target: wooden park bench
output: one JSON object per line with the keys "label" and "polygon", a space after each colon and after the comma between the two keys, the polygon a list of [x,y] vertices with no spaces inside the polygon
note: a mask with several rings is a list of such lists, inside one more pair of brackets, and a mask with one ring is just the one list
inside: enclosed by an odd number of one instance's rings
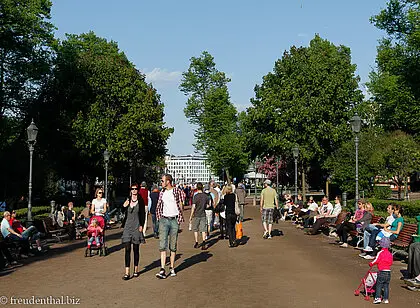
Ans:
{"label": "wooden park bench", "polygon": [[344,211],[341,211],[337,217],[336,221],[332,223],[330,222],[326,222],[321,226],[322,230],[326,230],[330,231],[330,228],[335,228],[344,222],[348,214],[348,212],[343,210]]}
{"label": "wooden park bench", "polygon": [[[412,237],[413,234],[417,234],[417,224],[411,224],[405,223],[396,240],[392,242],[391,243],[391,247],[394,255],[397,251],[402,251],[400,250],[406,251],[411,243],[413,238]],[[400,248],[398,249],[394,249],[394,247]]]}
{"label": "wooden park bench", "polygon": [[46,236],[55,239],[59,242],[63,241],[64,240],[69,239],[69,235],[68,234],[67,229],[58,226],[58,224],[53,225],[53,219],[50,217],[48,217],[43,220],[43,224],[45,231]]}
{"label": "wooden park bench", "polygon": [[[358,248],[359,246],[363,241],[364,235],[364,231],[353,230],[348,234],[350,235],[356,238],[357,238],[357,242],[355,247]],[[380,223],[383,218],[380,216],[376,216],[374,215],[371,220],[370,224]]]}

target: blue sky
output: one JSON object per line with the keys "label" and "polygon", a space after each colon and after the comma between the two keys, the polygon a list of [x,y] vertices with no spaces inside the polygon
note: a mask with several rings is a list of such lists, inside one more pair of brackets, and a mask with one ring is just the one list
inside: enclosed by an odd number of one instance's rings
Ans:
{"label": "blue sky", "polygon": [[170,127],[174,127],[175,131],[168,143],[169,154],[189,154],[194,152],[193,126],[189,125],[183,111],[187,98],[178,89],[182,72],[188,69],[190,57],[199,56],[205,49],[214,56],[217,68],[227,74],[232,80],[229,87],[232,102],[242,111],[250,105],[249,101],[254,94],[254,86],[261,83],[262,77],[272,70],[275,62],[291,45],[306,46],[316,33],[336,44],[342,44],[352,48],[352,62],[358,65],[357,73],[361,78],[363,83],[367,81],[369,72],[374,68],[377,44],[383,33],[378,30],[369,22],[369,18],[386,6],[386,0],[264,0],[257,1],[243,0],[214,0],[210,1],[188,0],[171,1],[167,0],[146,1],[142,0],[53,0],[52,16],[54,24],[58,27],[57,36],[62,39],[66,33],[80,34],[92,30],[99,36],[118,42],[120,48],[157,89],[165,106],[165,120]]}

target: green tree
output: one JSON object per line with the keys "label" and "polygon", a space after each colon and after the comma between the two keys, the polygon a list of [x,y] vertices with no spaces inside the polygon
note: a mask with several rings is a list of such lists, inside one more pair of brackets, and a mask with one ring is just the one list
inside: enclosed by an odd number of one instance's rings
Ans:
{"label": "green tree", "polygon": [[382,11],[370,19],[376,27],[386,32],[386,37],[380,41],[376,60],[377,68],[370,75],[369,89],[373,96],[371,101],[378,106],[377,123],[388,131],[400,130],[413,135],[418,136],[420,132],[420,90],[418,86],[420,82],[420,64],[418,55],[420,51],[420,2],[416,0],[390,0]]}
{"label": "green tree", "polygon": [[405,186],[404,196],[407,197],[407,180],[412,174],[412,173],[420,169],[420,147],[413,137],[401,131],[394,131],[384,136],[383,143],[384,146],[382,150],[378,155],[380,155],[384,163],[378,174],[382,176],[383,178],[391,180],[398,188],[398,197],[401,198],[401,188]]}
{"label": "green tree", "polygon": [[[110,42],[91,33],[76,35],[68,35],[66,40],[57,45],[57,56],[53,72],[53,76],[45,86],[39,112],[43,119],[43,128],[50,134],[48,140],[43,139],[45,148],[49,148],[49,153],[57,154],[56,160],[62,167],[69,159],[80,164],[73,170],[62,170],[59,175],[80,178],[84,175],[92,176],[97,168],[102,168],[103,160],[102,153],[107,148],[111,153],[111,164],[124,165],[128,170],[128,160],[131,159],[135,166],[152,165],[166,154],[166,142],[172,130],[166,127],[163,118],[163,105],[160,101],[160,97],[153,87],[145,82],[145,76],[141,74],[120,50],[115,42]],[[62,145],[61,154],[53,150],[57,143]]]}
{"label": "green tree", "polygon": [[214,59],[208,52],[204,51],[199,58],[193,57],[190,60],[190,65],[187,71],[183,73],[182,81],[180,85],[180,89],[188,98],[184,112],[190,123],[196,125],[195,134],[196,141],[195,145],[196,149],[205,153],[207,161],[212,169],[216,174],[220,174],[224,169],[227,174],[227,177],[230,181],[231,176],[242,176],[248,165],[248,156],[244,149],[244,140],[240,133],[237,113],[236,109],[230,101],[227,85],[230,80],[224,73],[217,70]]}
{"label": "green tree", "polygon": [[[358,161],[359,165],[358,174],[359,190],[372,191],[372,185],[376,177],[380,172],[384,164],[382,154],[384,136],[384,132],[377,128],[373,127],[363,129],[359,136],[359,142]],[[324,163],[324,167],[331,176],[332,183],[338,185],[342,191],[351,192],[355,192],[355,143],[353,137],[345,142],[328,157]]]}
{"label": "green tree", "polygon": [[41,84],[48,75],[51,67],[51,48],[54,42],[53,32],[55,28],[50,21],[51,0],[0,0],[0,172],[2,176],[0,180],[0,191],[7,197],[25,192],[27,188],[28,165],[24,163],[15,163],[28,161],[28,150],[25,142],[27,137],[25,131],[30,122],[30,117],[37,115],[30,112],[31,107],[36,101]]}
{"label": "green tree", "polygon": [[299,147],[299,160],[303,167],[304,175],[310,168],[319,168],[328,156],[345,140],[349,137],[350,131],[347,122],[353,114],[353,109],[362,99],[362,94],[358,87],[359,77],[355,76],[356,65],[351,63],[350,48],[341,45],[336,46],[316,35],[307,47],[298,47],[292,46],[289,51],[285,51],[281,59],[275,62],[274,70],[263,77],[263,84],[255,86],[255,98],[251,100],[252,105],[248,110],[243,124],[248,147],[253,157],[258,156],[274,155],[278,157],[291,157],[291,149],[296,143]]}

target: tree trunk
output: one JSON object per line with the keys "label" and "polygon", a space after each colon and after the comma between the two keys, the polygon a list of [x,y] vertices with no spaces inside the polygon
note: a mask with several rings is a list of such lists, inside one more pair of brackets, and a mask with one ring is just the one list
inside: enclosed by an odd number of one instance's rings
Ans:
{"label": "tree trunk", "polygon": [[229,169],[228,168],[226,169],[225,170],[227,178],[227,182],[229,186],[231,183],[230,174],[229,173]]}

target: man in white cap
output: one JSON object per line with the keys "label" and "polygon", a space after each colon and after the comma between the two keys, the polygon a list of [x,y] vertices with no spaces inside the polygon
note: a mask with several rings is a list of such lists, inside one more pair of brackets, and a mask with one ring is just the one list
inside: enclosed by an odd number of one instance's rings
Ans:
{"label": "man in white cap", "polygon": [[[271,187],[271,181],[267,179],[264,182],[264,188],[261,193],[260,204],[260,210],[262,217],[262,222],[264,229],[263,239],[271,239],[271,234],[273,221],[273,217],[274,207],[278,208],[278,200],[276,190]],[[268,229],[267,227],[268,224]]]}

